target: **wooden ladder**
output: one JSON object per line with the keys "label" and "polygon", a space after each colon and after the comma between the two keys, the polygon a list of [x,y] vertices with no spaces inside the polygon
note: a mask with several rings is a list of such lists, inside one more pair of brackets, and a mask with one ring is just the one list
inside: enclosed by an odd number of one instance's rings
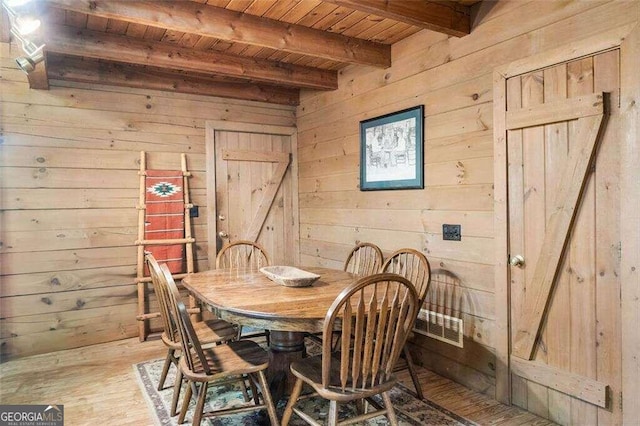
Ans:
{"label": "wooden ladder", "polygon": [[[151,276],[144,276],[145,247],[151,245],[162,245],[185,244],[186,262],[186,273],[172,274],[176,280],[181,279],[194,271],[193,244],[195,240],[192,236],[190,216],[190,211],[193,206],[190,201],[188,179],[192,174],[187,170],[186,155],[181,153],[181,168],[183,179],[184,217],[184,238],[170,239],[145,239],[146,205],[146,178],[147,174],[146,163],[146,153],[142,150],[140,158],[140,164],[139,179],[140,185],[138,211],[138,236],[135,242],[137,246],[137,275],[136,279],[138,294],[138,312],[137,316],[140,342],[145,341],[150,332],[149,320],[160,317],[160,312],[147,312],[149,303],[148,297],[148,285],[151,281]],[[195,300],[190,296],[190,307],[195,308]]]}

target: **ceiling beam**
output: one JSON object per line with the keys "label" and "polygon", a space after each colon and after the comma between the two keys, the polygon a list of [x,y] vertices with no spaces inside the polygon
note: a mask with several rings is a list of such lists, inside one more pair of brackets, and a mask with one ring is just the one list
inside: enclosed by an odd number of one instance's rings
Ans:
{"label": "ceiling beam", "polygon": [[86,0],[52,0],[48,3],[55,7],[101,17],[115,19],[208,37],[228,41],[254,45],[341,62],[376,66],[385,68],[391,66],[391,55],[390,46],[298,25],[269,19],[190,1],[127,1],[123,2]]}
{"label": "ceiling beam", "polygon": [[27,73],[28,82],[31,89],[45,90],[49,90],[49,84],[47,72],[48,66],[48,62],[45,54],[45,59],[35,65],[35,69]]}
{"label": "ceiling beam", "polygon": [[125,36],[109,34],[95,31],[75,29],[70,27],[52,25],[46,27],[45,41],[48,52],[143,65],[212,74],[287,86],[326,90],[337,89],[337,72],[259,59],[228,55],[216,52],[203,52],[166,43],[134,39]]}
{"label": "ceiling beam", "polygon": [[9,43],[10,41],[10,27],[11,27],[8,15],[4,7],[0,7],[0,42]]}
{"label": "ceiling beam", "polygon": [[299,89],[279,87],[239,81],[229,81],[229,79],[217,79],[205,76],[196,76],[174,71],[158,69],[134,65],[102,62],[59,55],[49,55],[47,72],[50,79],[96,84],[114,85],[134,88],[223,97],[288,105],[299,105]]}
{"label": "ceiling beam", "polygon": [[411,0],[407,1],[387,0],[323,0],[336,5],[387,18],[434,31],[458,37],[470,34],[470,7],[451,1]]}

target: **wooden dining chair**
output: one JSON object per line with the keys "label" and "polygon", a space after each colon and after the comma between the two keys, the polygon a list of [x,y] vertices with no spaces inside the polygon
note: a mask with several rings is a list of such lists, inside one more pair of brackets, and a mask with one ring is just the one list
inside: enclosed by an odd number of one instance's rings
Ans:
{"label": "wooden dining chair", "polygon": [[[337,425],[346,423],[338,421],[338,403],[363,400],[381,394],[384,404],[383,408],[359,414],[345,421],[350,424],[382,415],[386,415],[392,425],[397,425],[397,419],[388,392],[397,382],[393,370],[408,335],[412,328],[419,305],[418,296],[414,287],[407,279],[395,274],[375,274],[358,280],[340,293],[326,313],[323,331],[322,355],[309,357],[292,363],[290,369],[297,379],[282,418],[282,425],[287,426],[294,412],[308,424],[318,424],[309,414],[296,407],[301,395],[303,384],[311,385],[315,394],[330,401],[327,425]],[[333,352],[330,337],[337,327],[349,330],[353,333],[342,333],[338,352]]]}
{"label": "wooden dining chair", "polygon": [[[384,260],[383,254],[380,248],[376,244],[365,242],[357,244],[350,252],[345,262],[343,269],[344,271],[352,273],[361,277],[372,275],[379,272]],[[313,333],[308,336],[317,341],[321,341],[321,333]],[[333,334],[339,335],[339,331]],[[334,335],[334,340],[337,344],[337,340],[336,340]]]}
{"label": "wooden dining chair", "polygon": [[[160,307],[160,314],[164,329],[161,339],[167,348],[167,354],[162,371],[158,386],[158,390],[162,390],[171,364],[174,364],[178,369],[179,359],[179,354],[181,350],[180,336],[175,322],[171,318],[169,296],[167,290],[164,276],[161,271],[160,266],[152,254],[147,253],[145,257],[150,273],[154,290]],[[208,347],[232,340],[237,337],[237,330],[233,325],[223,320],[215,319],[194,323],[194,329],[203,346]],[[178,386],[178,393],[174,392],[172,400],[171,415],[176,415],[177,403],[180,389]]]}
{"label": "wooden dining chair", "polygon": [[[404,248],[393,252],[385,262],[382,268],[382,272],[395,273],[404,277],[414,284],[418,294],[420,308],[423,306],[428,292],[431,280],[431,271],[429,262],[424,254],[416,250],[408,248]],[[418,398],[423,400],[423,394],[422,390],[412,357],[407,345],[404,346],[402,355],[405,360],[411,376]],[[419,308],[414,321],[417,319]]]}
{"label": "wooden dining chair", "polygon": [[352,249],[347,258],[344,265],[344,271],[352,273],[361,276],[371,275],[379,272],[384,260],[382,251],[378,246],[372,243],[364,242],[358,244]]}
{"label": "wooden dining chair", "polygon": [[[227,269],[236,270],[241,269],[258,270],[264,266],[270,266],[270,259],[265,249],[259,244],[255,242],[246,240],[239,240],[226,244],[219,252],[216,257],[216,269]],[[269,340],[269,334],[267,330],[243,335],[243,325],[237,325],[238,332],[237,339],[246,338],[252,338],[260,336],[265,336]]]}
{"label": "wooden dining chair", "polygon": [[270,260],[268,254],[261,245],[255,242],[246,240],[239,240],[234,242],[226,244],[219,252],[216,257],[216,268],[220,269],[224,268],[229,269],[246,269],[257,270],[264,266],[270,266]]}
{"label": "wooden dining chair", "polygon": [[[170,302],[171,316],[177,326],[182,348],[182,355],[179,361],[179,372],[187,381],[186,391],[178,419],[179,424],[183,423],[194,391],[197,391],[197,399],[192,424],[199,425],[203,417],[216,417],[249,411],[266,409],[272,425],[279,425],[275,408],[266,379],[265,372],[269,363],[269,354],[256,343],[250,340],[232,341],[225,344],[209,347],[204,347],[189,316],[187,309],[181,299],[176,285],[166,265],[161,265],[160,268],[167,286]],[[250,403],[230,408],[203,413],[209,385],[236,380],[244,381],[245,375],[251,381],[254,394],[254,404]],[[259,401],[256,391],[259,386],[263,402]]]}

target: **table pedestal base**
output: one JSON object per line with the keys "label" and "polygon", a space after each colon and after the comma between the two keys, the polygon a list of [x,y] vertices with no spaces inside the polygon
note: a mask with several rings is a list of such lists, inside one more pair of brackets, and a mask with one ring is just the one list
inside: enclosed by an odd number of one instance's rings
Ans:
{"label": "table pedestal base", "polygon": [[267,371],[267,377],[274,402],[276,402],[286,395],[290,395],[295,383],[295,377],[291,372],[289,367],[292,362],[301,359],[305,354],[305,348],[304,341],[305,333],[301,332],[275,331],[270,331],[269,356],[269,367]]}

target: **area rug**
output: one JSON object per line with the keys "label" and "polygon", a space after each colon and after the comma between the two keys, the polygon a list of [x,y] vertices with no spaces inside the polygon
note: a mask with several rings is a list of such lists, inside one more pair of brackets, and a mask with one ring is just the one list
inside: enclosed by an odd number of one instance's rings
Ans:
{"label": "area rug", "polygon": [[[392,388],[390,396],[401,425],[408,426],[441,425],[450,426],[475,425],[475,423],[461,417],[428,400],[420,401],[401,385]],[[134,364],[134,369],[141,389],[152,411],[157,425],[178,425],[177,416],[170,417],[170,408],[175,371],[175,366],[171,367],[163,390],[158,391],[157,386],[164,360],[158,359]],[[227,384],[209,387],[205,411],[244,404],[240,384]],[[265,414],[256,411],[217,418],[207,419],[202,423],[208,426],[255,426],[269,424]],[[320,398],[312,398],[303,402],[305,411],[313,414],[317,420],[323,423],[329,408],[328,402]],[[355,406],[348,404],[339,405],[341,418],[355,414]],[[387,419],[382,416],[360,423],[367,426],[388,425]],[[190,424],[195,404],[193,397],[185,421]],[[307,425],[294,414],[290,423],[291,426]],[[287,401],[280,401],[277,407],[278,416],[281,417]],[[185,393],[183,384],[181,396]],[[383,404],[379,397],[378,402]]]}

